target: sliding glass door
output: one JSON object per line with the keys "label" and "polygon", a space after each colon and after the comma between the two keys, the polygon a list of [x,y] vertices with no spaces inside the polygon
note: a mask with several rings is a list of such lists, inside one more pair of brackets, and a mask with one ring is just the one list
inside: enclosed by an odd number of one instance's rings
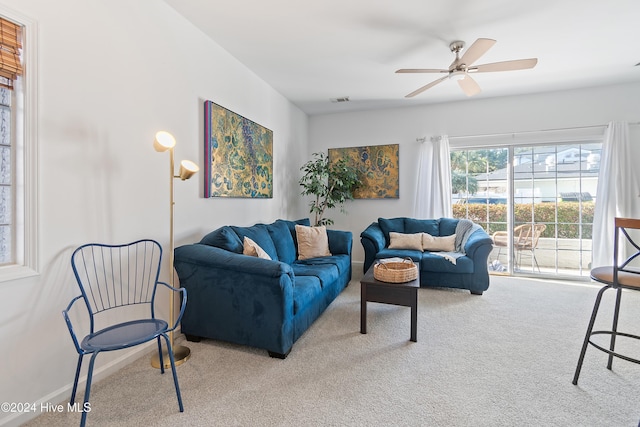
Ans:
{"label": "sliding glass door", "polygon": [[453,212],[455,217],[468,218],[483,226],[494,241],[494,249],[489,258],[490,270],[496,273],[556,276],[588,277],[591,260],[591,234],[600,158],[601,143],[578,142],[574,143],[484,147],[480,149],[457,149],[451,151]]}

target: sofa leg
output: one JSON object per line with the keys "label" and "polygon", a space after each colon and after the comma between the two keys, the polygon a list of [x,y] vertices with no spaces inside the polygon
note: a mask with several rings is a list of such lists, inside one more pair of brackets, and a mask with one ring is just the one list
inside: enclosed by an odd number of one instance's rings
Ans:
{"label": "sofa leg", "polygon": [[203,337],[187,334],[185,334],[186,340],[190,342],[200,342],[202,338]]}
{"label": "sofa leg", "polygon": [[288,355],[290,353],[291,349],[290,349],[285,353],[284,354],[271,351],[268,351],[269,356],[273,358],[276,358],[284,360]]}
{"label": "sofa leg", "polygon": [[474,295],[482,295],[483,293],[483,291],[480,291],[470,290],[470,293]]}

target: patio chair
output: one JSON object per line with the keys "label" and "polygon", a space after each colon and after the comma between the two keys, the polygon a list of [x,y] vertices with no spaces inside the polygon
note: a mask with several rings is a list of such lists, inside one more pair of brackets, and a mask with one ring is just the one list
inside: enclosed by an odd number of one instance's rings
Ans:
{"label": "patio chair", "polygon": [[[124,349],[155,340],[157,341],[161,373],[165,373],[161,344],[161,336],[165,340],[170,361],[179,409],[183,413],[183,407],[172,348],[168,333],[176,328],[180,321],[184,312],[187,298],[185,288],[176,289],[158,280],[161,262],[162,250],[158,242],[151,240],[140,240],[135,242],[121,245],[87,244],[76,249],[71,256],[72,268],[82,295],[73,298],[63,313],[64,317],[76,349],[79,355],[70,404],[74,404],[82,363],[84,355],[91,355],[87,376],[81,422],[81,426],[85,426],[88,409],[93,370],[97,355],[103,352]],[[175,323],[170,327],[166,321],[156,318],[154,306],[158,285],[162,285],[174,292],[180,293],[182,298],[179,314]],[[88,311],[89,332],[80,342],[71,321],[71,309],[78,300],[83,301]],[[112,319],[119,319],[116,324]],[[96,325],[99,321],[99,329]]]}
{"label": "patio chair", "polygon": [[[521,264],[522,252],[525,251],[530,251],[535,264],[535,265],[540,273],[540,268],[535,255],[535,250],[537,247],[540,236],[546,229],[546,224],[539,224],[525,223],[514,228],[513,233],[513,242],[515,253],[515,269]],[[508,231],[498,231],[493,234],[494,247],[498,247],[498,253],[496,259],[499,258],[502,248],[508,246]]]}
{"label": "patio chair", "polygon": [[[622,291],[624,289],[640,291],[640,269],[629,266],[634,259],[640,259],[640,241],[637,234],[632,237],[630,231],[640,232],[640,219],[615,218],[615,231],[613,266],[597,267],[591,270],[591,279],[606,285],[598,292],[577,365],[572,383],[576,386],[580,374],[588,344],[608,354],[607,369],[611,370],[614,357],[640,364],[640,360],[614,351],[617,336],[640,340],[640,336],[621,332],[618,331],[618,322]],[[611,330],[593,330],[602,296],[609,289],[616,289],[616,299]],[[596,335],[609,335],[610,337],[608,349],[590,339]],[[624,248],[628,248],[631,254],[627,256],[622,255]],[[625,239],[621,239],[623,235]]]}

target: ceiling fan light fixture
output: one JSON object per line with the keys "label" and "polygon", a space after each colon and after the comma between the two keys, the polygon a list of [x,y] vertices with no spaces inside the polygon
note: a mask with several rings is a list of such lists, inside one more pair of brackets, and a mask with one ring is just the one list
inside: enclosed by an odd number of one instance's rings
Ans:
{"label": "ceiling fan light fixture", "polygon": [[467,75],[465,71],[453,71],[449,76],[449,77],[451,80],[455,80],[457,81],[465,79]]}
{"label": "ceiling fan light fixture", "polygon": [[449,45],[450,49],[455,55],[455,59],[447,69],[435,69],[431,68],[411,69],[399,69],[395,73],[431,73],[446,74],[446,75],[416,90],[405,96],[406,98],[410,98],[419,94],[446,80],[456,80],[464,92],[468,96],[474,96],[482,91],[479,86],[469,73],[508,71],[531,69],[537,64],[537,58],[511,60],[479,65],[473,64],[488,51],[497,41],[493,39],[483,38],[478,38],[466,51],[462,56],[459,55],[464,46],[464,42],[460,41],[454,41]]}

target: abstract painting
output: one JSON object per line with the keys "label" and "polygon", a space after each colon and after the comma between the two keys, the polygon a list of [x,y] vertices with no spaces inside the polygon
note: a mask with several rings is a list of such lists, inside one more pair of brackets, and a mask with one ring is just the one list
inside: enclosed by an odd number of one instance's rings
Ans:
{"label": "abstract painting", "polygon": [[205,101],[205,183],[204,187],[205,197],[256,198],[273,198],[273,132],[266,128],[211,101]]}
{"label": "abstract painting", "polygon": [[329,149],[328,152],[329,161],[333,163],[339,159],[344,158],[357,167],[361,180],[361,184],[354,192],[354,198],[359,199],[399,198],[399,144],[386,145],[340,148]]}

